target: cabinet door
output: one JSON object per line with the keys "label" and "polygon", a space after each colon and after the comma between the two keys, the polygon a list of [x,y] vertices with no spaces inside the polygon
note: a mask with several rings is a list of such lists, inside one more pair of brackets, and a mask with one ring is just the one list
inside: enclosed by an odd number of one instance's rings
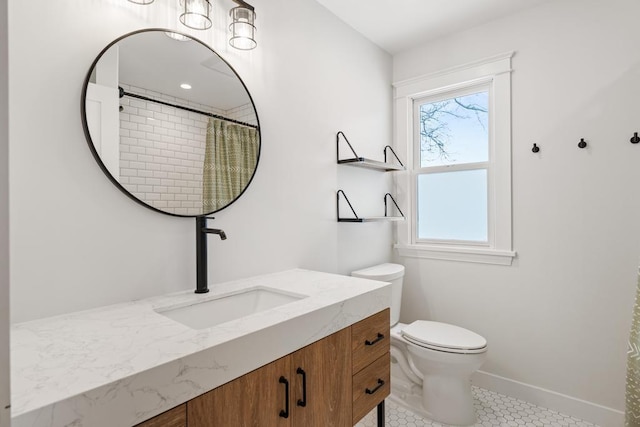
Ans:
{"label": "cabinet door", "polygon": [[170,410],[144,422],[135,426],[136,427],[186,427],[186,404],[183,404]]}
{"label": "cabinet door", "polygon": [[279,380],[283,377],[290,382],[290,357],[286,356],[194,399],[187,403],[188,427],[290,427],[291,413],[286,419],[280,414],[287,409],[285,391],[287,386]]}
{"label": "cabinet door", "polygon": [[[291,364],[293,383],[291,404],[293,416],[292,420],[293,426],[308,427],[314,426],[331,427],[351,427],[352,415],[351,329],[347,328],[336,333],[293,353],[291,357]],[[304,394],[306,384],[306,397]]]}

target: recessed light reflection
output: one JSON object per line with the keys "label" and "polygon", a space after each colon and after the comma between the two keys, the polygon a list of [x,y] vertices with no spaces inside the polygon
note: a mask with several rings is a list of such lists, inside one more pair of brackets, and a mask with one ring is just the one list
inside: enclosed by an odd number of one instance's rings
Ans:
{"label": "recessed light reflection", "polygon": [[180,41],[186,41],[190,40],[190,37],[187,36],[179,33],[171,32],[165,32],[165,35],[175,40]]}

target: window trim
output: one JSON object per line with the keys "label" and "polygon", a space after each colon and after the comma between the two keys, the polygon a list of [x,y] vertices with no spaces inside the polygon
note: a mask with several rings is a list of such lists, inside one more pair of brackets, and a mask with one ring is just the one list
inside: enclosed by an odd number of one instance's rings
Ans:
{"label": "window trim", "polygon": [[[411,218],[397,225],[397,242],[394,246],[401,257],[410,257],[510,265],[516,254],[512,249],[511,160],[511,59],[515,52],[508,52],[485,59],[416,78],[394,83],[395,113],[395,132],[394,145],[407,159],[408,170],[397,174],[395,180],[396,192],[411,213]],[[434,241],[417,241],[417,179],[420,169],[416,167],[414,102],[424,98],[480,87],[484,84],[489,86],[489,103],[492,113],[489,118],[490,134],[488,169],[488,242]],[[442,168],[452,170],[449,165]]]}

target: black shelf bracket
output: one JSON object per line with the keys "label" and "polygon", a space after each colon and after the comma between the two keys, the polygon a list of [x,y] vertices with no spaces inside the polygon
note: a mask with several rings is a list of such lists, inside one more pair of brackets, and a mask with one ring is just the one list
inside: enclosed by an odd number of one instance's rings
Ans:
{"label": "black shelf bracket", "polygon": [[399,207],[397,203],[393,197],[390,193],[386,193],[384,197],[385,215],[386,218],[388,215],[387,207],[388,207],[387,199],[389,198],[393,203],[395,206],[397,210],[403,218],[405,217],[403,213]]}
{"label": "black shelf bracket", "polygon": [[398,163],[404,168],[404,165],[395,152],[391,146],[387,145],[386,145],[383,150],[384,158],[384,162],[387,163],[387,149],[389,149],[395,158]]}
{"label": "black shelf bracket", "polygon": [[336,152],[337,156],[336,157],[339,163],[340,161],[339,149],[340,147],[340,136],[341,134],[343,138],[346,143],[353,154],[355,159],[361,160],[361,161],[365,159],[363,157],[359,157],[353,147],[348,140],[346,136],[342,131],[338,131],[336,135]]}
{"label": "black shelf bracket", "polygon": [[[363,219],[358,217],[358,216],[346,195],[343,190],[338,190],[336,194],[337,200],[337,214],[338,222],[363,222]],[[340,218],[340,195],[341,193],[347,203],[353,214],[355,218]]]}

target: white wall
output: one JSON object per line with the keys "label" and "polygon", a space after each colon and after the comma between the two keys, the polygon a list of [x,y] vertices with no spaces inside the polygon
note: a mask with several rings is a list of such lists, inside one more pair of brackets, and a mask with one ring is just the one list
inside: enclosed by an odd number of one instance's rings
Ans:
{"label": "white wall", "polygon": [[[10,0],[10,66],[11,150],[11,300],[13,321],[21,321],[195,287],[195,220],[160,215],[131,201],[110,183],[91,156],[82,131],[79,107],[82,83],[95,56],[112,40],[127,32],[146,27],[165,27],[185,31],[177,22],[175,1],[157,0],[150,6],[139,6],[126,1],[64,2]],[[217,215],[212,225],[226,230],[228,241],[209,237],[210,283],[296,267],[332,272],[348,272],[367,263],[386,261],[391,255],[391,225],[341,227],[335,219],[335,192],[341,179],[347,180],[356,172],[339,172],[335,160],[335,134],[339,129],[352,134],[364,151],[379,151],[391,139],[391,57],[353,31],[313,0],[256,0],[258,48],[247,53],[228,48],[225,33],[230,2],[215,2],[215,31],[190,33],[214,47],[238,71],[253,96],[262,128],[262,153],[253,184],[237,202]],[[389,178],[379,173],[362,182],[360,175],[354,176],[365,205],[383,195]],[[338,245],[347,242],[348,252],[338,251]]]}
{"label": "white wall", "polygon": [[7,2],[0,2],[0,427],[8,427],[10,423],[10,411],[7,407],[10,403],[9,344],[9,192],[8,145],[9,141],[8,118],[8,57]]}
{"label": "white wall", "polygon": [[[515,49],[512,78],[513,240],[518,256],[511,267],[404,258],[407,271],[402,320],[429,318],[465,326],[487,337],[489,345],[488,359],[482,371],[623,411],[626,351],[640,250],[640,147],[628,141],[640,127],[640,34],[637,27],[640,3],[633,0],[567,0],[550,2],[539,7],[394,55],[394,82],[403,80]],[[576,145],[584,137],[589,147],[581,151]],[[534,142],[542,149],[537,155],[530,151]]]}

